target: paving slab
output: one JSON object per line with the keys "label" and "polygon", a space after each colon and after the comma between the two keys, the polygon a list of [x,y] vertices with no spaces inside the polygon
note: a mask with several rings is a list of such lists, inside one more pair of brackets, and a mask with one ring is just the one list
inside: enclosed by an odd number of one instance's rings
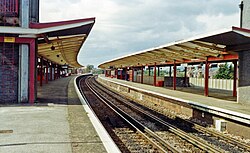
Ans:
{"label": "paving slab", "polygon": [[42,87],[38,86],[38,96],[37,103],[32,106],[26,105],[12,105],[0,107],[0,153],[67,153],[105,153],[106,151],[100,139],[82,106],[75,91],[73,81],[76,76],[69,76],[71,77],[62,78],[42,85]]}
{"label": "paving slab", "polygon": [[71,145],[69,133],[69,125],[67,119],[67,106],[45,106],[41,107],[31,106],[13,106],[9,107],[0,107],[0,130],[13,130],[13,132],[0,134],[0,153],[17,153],[15,152],[23,153],[30,153],[39,152],[48,153],[52,152],[59,153],[67,153],[71,152]]}
{"label": "paving slab", "polygon": [[72,144],[72,152],[75,153],[103,153],[107,152],[101,140],[92,124],[79,99],[76,93],[74,86],[74,79],[71,79],[71,80],[68,86],[68,116],[70,128],[70,136]]}

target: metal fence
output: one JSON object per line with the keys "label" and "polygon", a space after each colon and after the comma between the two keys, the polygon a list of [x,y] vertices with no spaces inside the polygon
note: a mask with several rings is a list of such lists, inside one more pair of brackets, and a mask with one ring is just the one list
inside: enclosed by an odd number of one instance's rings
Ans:
{"label": "metal fence", "polygon": [[19,59],[18,49],[19,49],[17,44],[7,43],[0,43],[0,104],[5,103],[12,103],[17,102],[18,90],[18,73],[19,67],[18,63]]}
{"label": "metal fence", "polygon": [[0,0],[0,15],[5,16],[17,16],[18,14],[18,0]]}

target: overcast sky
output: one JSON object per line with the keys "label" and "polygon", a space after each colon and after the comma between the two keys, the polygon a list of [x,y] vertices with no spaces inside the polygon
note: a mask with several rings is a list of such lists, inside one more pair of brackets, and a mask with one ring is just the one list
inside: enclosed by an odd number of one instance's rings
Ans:
{"label": "overcast sky", "polygon": [[96,17],[96,22],[88,38],[85,42],[78,57],[79,63],[83,65],[92,64],[97,66],[101,63],[111,59],[149,48],[156,47],[171,42],[188,38],[195,35],[230,27],[233,26],[239,26],[239,6],[240,0],[41,0],[40,3],[41,10],[40,15],[40,22],[45,22],[76,19],[92,17]]}

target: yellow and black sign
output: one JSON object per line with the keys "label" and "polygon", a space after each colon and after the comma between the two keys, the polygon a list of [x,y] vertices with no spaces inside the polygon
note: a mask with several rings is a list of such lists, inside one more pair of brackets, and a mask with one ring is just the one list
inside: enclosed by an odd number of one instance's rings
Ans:
{"label": "yellow and black sign", "polygon": [[4,42],[7,43],[15,43],[15,37],[4,37]]}

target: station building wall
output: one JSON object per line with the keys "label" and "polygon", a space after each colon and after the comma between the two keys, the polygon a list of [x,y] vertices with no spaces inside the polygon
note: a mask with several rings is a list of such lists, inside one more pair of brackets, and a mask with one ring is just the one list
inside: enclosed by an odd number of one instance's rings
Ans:
{"label": "station building wall", "polygon": [[19,49],[17,44],[7,43],[0,43],[0,104],[9,103],[13,103],[17,102],[18,96],[18,82],[19,62]]}

